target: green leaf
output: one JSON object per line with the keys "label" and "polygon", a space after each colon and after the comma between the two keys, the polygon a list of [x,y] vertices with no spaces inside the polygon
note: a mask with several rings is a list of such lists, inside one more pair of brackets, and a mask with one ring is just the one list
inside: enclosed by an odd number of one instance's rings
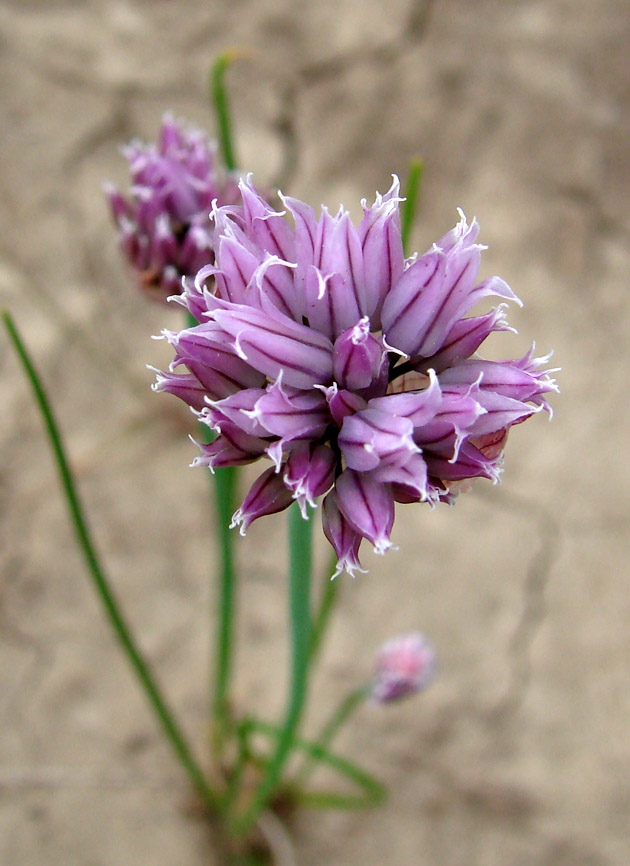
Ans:
{"label": "green leaf", "polygon": [[183,734],[157,684],[147,662],[142,655],[125,620],[96,550],[65,450],[63,439],[42,382],[12,319],[8,312],[3,311],[2,318],[11,341],[29,381],[44,424],[53,453],[74,531],[90,577],[119,643],[147,698],[162,731],[199,794],[211,810],[216,810],[218,803],[218,795],[210,785],[199,767]]}

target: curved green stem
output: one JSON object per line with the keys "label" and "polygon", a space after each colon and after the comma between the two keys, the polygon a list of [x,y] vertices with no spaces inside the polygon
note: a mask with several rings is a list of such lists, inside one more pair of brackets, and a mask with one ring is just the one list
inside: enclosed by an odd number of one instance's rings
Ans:
{"label": "curved green stem", "polygon": [[249,736],[253,729],[250,720],[247,719],[237,724],[235,729],[237,744],[237,756],[233,766],[231,767],[229,781],[222,802],[222,807],[224,814],[229,814],[233,807],[234,803],[240,792],[242,779],[247,763],[252,757],[249,745]]}
{"label": "curved green stem", "polygon": [[213,707],[217,745],[220,750],[229,717],[229,686],[232,674],[233,660],[235,589],[235,575],[233,551],[233,534],[229,527],[230,520],[234,509],[234,500],[237,478],[237,467],[224,467],[216,470],[214,490],[221,555],[219,598],[219,616],[217,625],[215,674]]}
{"label": "curved green stem", "polygon": [[228,67],[238,56],[237,52],[229,51],[220,55],[215,61],[211,70],[210,83],[213,103],[217,119],[218,135],[221,151],[225,166],[229,171],[235,171],[237,164],[232,137],[232,128],[229,105],[225,85],[225,75]]}
{"label": "curved green stem", "polygon": [[324,727],[317,741],[317,745],[323,748],[328,748],[334,737],[340,729],[347,721],[352,714],[361,706],[369,695],[371,690],[371,685],[367,684],[359,687],[351,692],[345,697]]}
{"label": "curved green stem", "polygon": [[[327,751],[337,733],[350,717],[364,702],[370,693],[370,685],[363,685],[349,693],[342,701],[323,728],[319,736],[315,741],[314,746],[323,752]],[[310,754],[309,757],[298,772],[295,778],[296,784],[302,785],[315,767],[315,761]]]}
{"label": "curved green stem", "polygon": [[[236,578],[234,548],[234,533],[228,528],[234,508],[239,470],[235,467],[216,468],[214,475],[209,477],[214,503],[217,532],[220,550],[220,563],[218,573],[218,609],[215,645],[213,694],[212,701],[213,731],[217,756],[220,756],[229,719],[229,690],[232,673],[235,617],[235,590]],[[201,440],[207,444],[213,440],[214,434],[206,424],[199,424]],[[200,324],[191,313],[186,312],[186,327],[191,328]]]}
{"label": "curved green stem", "polygon": [[325,582],[317,612],[313,618],[313,623],[311,631],[310,649],[311,663],[312,663],[319,651],[336,600],[339,592],[340,584],[339,579],[331,579],[336,569],[337,557],[334,551],[331,558],[324,575]]}
{"label": "curved green stem", "polygon": [[3,311],[2,318],[12,343],[29,380],[44,423],[54,455],[74,530],[90,576],[119,642],[135,674],[166,737],[193,784],[208,807],[215,810],[218,805],[218,796],[210,786],[194,757],[146,662],[136,644],[123,616],[105,573],[100,563],[66,455],[63,440],[42,383],[9,313]]}
{"label": "curved green stem", "polygon": [[407,180],[405,191],[405,200],[402,205],[401,212],[401,235],[403,247],[405,254],[409,255],[408,245],[416,214],[418,197],[423,173],[424,164],[421,158],[417,157],[411,160]]}
{"label": "curved green stem", "polygon": [[310,590],[312,559],[312,519],[304,520],[301,515],[298,504],[294,503],[289,510],[289,593],[290,627],[292,658],[290,690],[284,723],[279,732],[275,752],[267,765],[265,773],[249,807],[244,814],[233,822],[233,831],[240,835],[248,832],[279,786],[285,764],[295,739],[305,700],[310,652],[311,627],[310,620]]}
{"label": "curved green stem", "polygon": [[[293,742],[292,747],[304,753],[314,762],[323,763],[347,778],[351,782],[364,790],[364,796],[343,795],[337,792],[309,791],[292,790],[292,795],[299,802],[312,807],[327,808],[358,808],[377,804],[385,798],[386,790],[382,783],[369,773],[348,760],[333,753],[319,741],[314,743],[297,737]],[[249,730],[258,732],[277,739],[282,733],[276,726],[252,718],[246,720]]]}

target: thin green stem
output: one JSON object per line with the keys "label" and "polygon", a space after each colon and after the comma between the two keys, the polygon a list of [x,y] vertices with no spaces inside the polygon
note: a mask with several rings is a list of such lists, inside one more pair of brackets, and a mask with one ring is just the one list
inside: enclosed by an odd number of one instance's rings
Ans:
{"label": "thin green stem", "polygon": [[314,616],[311,634],[310,647],[311,665],[320,649],[334,605],[339,593],[340,583],[338,579],[331,579],[336,569],[337,557],[334,551],[324,573],[324,585],[317,612]]}
{"label": "thin green stem", "polygon": [[402,205],[401,224],[401,235],[403,248],[407,256],[409,253],[408,246],[410,237],[413,227],[417,209],[418,199],[423,172],[424,164],[421,158],[416,157],[412,159],[410,164],[405,191],[405,200]]}
{"label": "thin green stem", "polygon": [[[234,545],[234,535],[229,526],[235,503],[235,497],[238,479],[237,467],[222,467],[215,470],[214,476],[209,476],[215,511],[217,532],[220,550],[220,561],[218,575],[218,613],[214,657],[214,675],[212,705],[214,744],[219,758],[222,749],[229,718],[229,692],[232,673],[235,618],[235,589],[236,579]],[[201,440],[207,444],[213,440],[214,434],[206,424],[199,424]],[[198,323],[192,314],[187,311],[186,322],[188,328],[196,327]]]}
{"label": "thin green stem", "polygon": [[230,814],[234,803],[240,792],[242,777],[247,763],[252,757],[249,745],[249,736],[253,729],[249,719],[245,719],[236,726],[236,735],[238,752],[236,760],[230,771],[230,776],[223,800],[222,807],[225,814]]}
{"label": "thin green stem", "polygon": [[[329,748],[334,738],[338,732],[351,716],[364,702],[369,695],[370,691],[370,685],[363,685],[348,694],[333,713],[314,743],[316,749],[326,752]],[[294,778],[297,786],[302,786],[315,767],[315,761],[310,755]]]}
{"label": "thin green stem", "polygon": [[220,750],[229,716],[229,689],[233,665],[233,656],[235,605],[235,579],[233,537],[229,524],[234,508],[234,500],[237,478],[237,470],[234,466],[216,469],[214,490],[221,555],[219,594],[219,615],[216,638],[216,658],[213,706],[217,746]]}
{"label": "thin green stem", "polygon": [[210,82],[213,104],[217,120],[218,134],[222,157],[226,168],[230,171],[235,171],[237,164],[232,137],[232,128],[229,105],[225,85],[225,76],[228,66],[239,56],[237,52],[229,51],[220,55],[215,61],[211,71]]}
{"label": "thin green stem", "polygon": [[209,784],[195,759],[187,742],[164,698],[126,623],[99,559],[89,528],[66,455],[62,437],[45,390],[9,313],[4,310],[2,318],[14,348],[28,378],[41,414],[55,459],[74,530],[90,576],[119,642],[133,670],[166,737],[197,791],[209,808],[214,811],[218,805],[218,796]]}
{"label": "thin green stem", "polygon": [[331,717],[324,727],[317,741],[317,745],[323,748],[328,748],[336,734],[354,712],[363,704],[370,693],[370,685],[363,685],[348,694]]}
{"label": "thin green stem", "polygon": [[298,504],[294,503],[289,510],[289,602],[291,649],[292,654],[290,688],[284,723],[279,733],[275,751],[266,768],[265,773],[249,807],[242,816],[234,821],[233,828],[238,835],[248,832],[279,786],[283,770],[296,736],[306,696],[310,651],[311,626],[310,621],[310,589],[312,562],[312,519],[304,520],[301,515]]}

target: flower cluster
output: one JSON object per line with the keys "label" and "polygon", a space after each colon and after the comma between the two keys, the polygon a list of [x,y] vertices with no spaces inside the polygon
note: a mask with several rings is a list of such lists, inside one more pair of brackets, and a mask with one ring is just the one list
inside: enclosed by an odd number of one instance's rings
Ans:
{"label": "flower cluster", "polygon": [[518,360],[486,361],[476,351],[492,331],[507,330],[504,302],[481,316],[466,316],[477,302],[489,296],[517,300],[509,286],[496,275],[477,283],[482,247],[476,241],[479,225],[462,220],[421,257],[405,258],[401,241],[398,180],[370,206],[363,200],[364,217],[356,227],[343,208],[333,217],[324,207],[320,215],[298,199],[281,197],[295,226],[268,205],[248,179],[240,183],[242,207],[213,207],[215,263],[204,267],[178,298],[200,324],[179,332],[163,331],[176,353],[169,372],[159,373],[155,389],[175,394],[191,406],[201,421],[219,434],[193,463],[210,467],[246,464],[266,456],[272,463],[254,483],[232,521],[243,531],[258,517],[280,511],[296,499],[304,513],[323,494],[323,531],[338,555],[338,572],[360,570],[359,547],[365,537],[380,554],[389,548],[395,503],[452,501],[463,481],[483,477],[496,481],[509,428],[547,406],[544,395],[556,387],[543,367],[548,358],[535,358],[531,351]]}
{"label": "flower cluster", "polygon": [[131,182],[130,196],[126,198],[113,186],[107,183],[105,190],[118,231],[119,244],[126,258],[137,272],[140,287],[150,295],[161,300],[181,291],[182,277],[193,276],[204,266],[213,261],[213,228],[208,215],[215,198],[224,206],[238,199],[237,180],[222,173],[217,164],[216,149],[198,129],[186,129],[167,115],[163,120],[157,144],[144,145],[136,140],[122,150],[128,162]]}

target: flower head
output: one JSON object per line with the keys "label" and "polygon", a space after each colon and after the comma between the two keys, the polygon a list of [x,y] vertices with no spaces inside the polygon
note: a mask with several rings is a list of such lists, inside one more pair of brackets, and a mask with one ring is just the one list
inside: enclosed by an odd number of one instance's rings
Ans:
{"label": "flower head", "polygon": [[379,703],[388,703],[411,695],[427,688],[434,678],[436,670],[436,654],[433,645],[419,632],[411,632],[389,639],[380,649],[376,658],[375,669],[372,685],[372,699]]}
{"label": "flower head", "polygon": [[155,389],[179,395],[218,436],[210,445],[201,445],[195,464],[211,467],[245,464],[266,456],[272,464],[256,481],[232,521],[243,530],[257,517],[282,510],[296,499],[304,513],[323,494],[322,528],[338,556],[338,572],[360,570],[359,547],[365,537],[380,554],[390,547],[395,503],[452,501],[463,482],[483,476],[497,482],[508,429],[548,406],[544,396],[556,386],[542,367],[548,359],[532,356],[499,362],[483,360],[476,351],[492,331],[507,330],[504,302],[481,316],[466,315],[479,300],[489,296],[518,300],[499,276],[477,281],[482,246],[476,243],[478,223],[468,224],[463,214],[457,226],[419,258],[405,259],[401,242],[398,181],[370,207],[363,201],[364,217],[356,227],[342,208],[335,217],[324,208],[319,216],[305,203],[283,196],[294,227],[259,196],[248,179],[241,182],[242,207],[213,208],[215,264],[203,268],[178,299],[201,324],[179,332],[163,331],[176,353],[169,372],[159,374]]}
{"label": "flower head", "polygon": [[217,164],[216,149],[199,130],[185,128],[167,115],[163,120],[157,144],[146,145],[135,141],[123,149],[129,168],[131,183],[130,195],[126,198],[112,185],[106,185],[105,190],[118,231],[119,244],[126,258],[137,272],[140,287],[153,297],[162,300],[181,291],[183,276],[193,277],[201,268],[214,260],[212,227],[209,216],[213,200],[225,205],[238,200],[237,181],[220,171]]}

